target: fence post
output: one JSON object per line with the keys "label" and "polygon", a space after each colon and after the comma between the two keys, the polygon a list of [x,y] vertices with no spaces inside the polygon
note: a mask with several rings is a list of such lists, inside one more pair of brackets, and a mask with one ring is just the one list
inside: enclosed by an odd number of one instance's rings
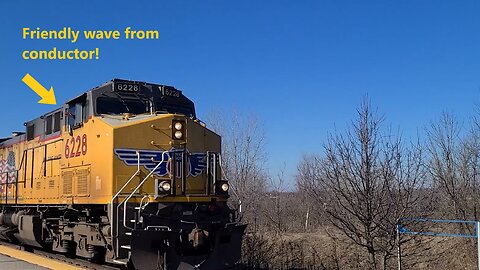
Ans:
{"label": "fence post", "polygon": [[476,229],[477,247],[477,269],[480,270],[480,221],[477,221],[476,224]]}
{"label": "fence post", "polygon": [[401,270],[402,263],[401,262],[401,248],[400,237],[400,233],[399,226],[400,228],[399,220],[396,225],[397,243],[398,264],[398,270]]}

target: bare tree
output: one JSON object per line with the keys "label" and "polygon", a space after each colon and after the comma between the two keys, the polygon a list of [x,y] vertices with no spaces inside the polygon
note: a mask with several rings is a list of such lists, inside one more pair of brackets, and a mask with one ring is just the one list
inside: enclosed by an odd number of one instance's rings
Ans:
{"label": "bare tree", "polygon": [[[407,148],[399,136],[394,136],[390,131],[382,129],[383,118],[373,112],[368,102],[364,101],[357,111],[358,117],[350,129],[343,134],[337,132],[331,136],[324,147],[325,153],[321,156],[305,156],[298,168],[297,184],[303,191],[308,193],[322,206],[332,225],[348,237],[348,239],[368,252],[372,269],[388,268],[388,260],[395,254],[396,242],[395,224],[399,218],[411,216],[423,216],[426,212],[428,204],[425,200],[425,194],[422,190],[425,178],[425,170],[422,151],[418,144]],[[410,241],[407,237],[401,241]]]}
{"label": "bare tree", "polygon": [[322,201],[317,196],[320,192],[318,185],[318,180],[321,179],[321,167],[322,159],[320,155],[316,154],[304,154],[297,167],[296,185],[298,194],[306,208],[304,214],[304,231],[306,232],[315,228],[328,226],[330,224],[324,210],[324,205],[322,205]]}
{"label": "bare tree", "polygon": [[306,211],[308,211],[308,207],[303,203],[303,199],[300,193],[288,188],[288,184],[285,171],[286,165],[284,164],[275,177],[271,177],[269,182],[268,189],[264,203],[264,207],[265,227],[275,233],[277,237],[281,237],[283,232],[303,232],[305,216]]}
{"label": "bare tree", "polygon": [[[479,179],[478,175],[479,169],[480,143],[478,129],[475,123],[473,127],[470,131],[464,130],[457,120],[450,113],[443,113],[439,121],[431,124],[430,128],[427,130],[430,159],[429,166],[429,171],[431,176],[438,191],[448,199],[444,203],[444,208],[440,209],[443,213],[451,218],[456,218],[465,220],[470,219],[478,220],[477,205],[480,202],[479,197]],[[470,230],[471,228],[465,227]]]}
{"label": "bare tree", "polygon": [[214,112],[209,117],[210,128],[222,136],[222,157],[223,173],[230,182],[234,192],[238,195],[242,203],[242,216],[248,222],[252,224],[254,230],[256,230],[258,213],[261,213],[261,201],[264,197],[259,194],[266,194],[267,178],[265,167],[266,156],[265,147],[265,135],[262,126],[256,118],[252,116],[246,116],[235,112],[230,114]]}
{"label": "bare tree", "polygon": [[285,163],[283,167],[280,171],[275,178],[270,178],[269,180],[268,191],[264,203],[264,214],[267,220],[266,224],[270,228],[274,230],[275,234],[279,234],[283,232],[287,229],[285,224],[286,220],[285,221],[287,195],[285,192],[284,183],[285,185]]}

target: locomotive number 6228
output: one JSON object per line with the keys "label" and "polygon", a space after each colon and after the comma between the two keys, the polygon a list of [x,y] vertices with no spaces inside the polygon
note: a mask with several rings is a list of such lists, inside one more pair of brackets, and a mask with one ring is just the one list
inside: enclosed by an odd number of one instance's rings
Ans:
{"label": "locomotive number 6228", "polygon": [[75,137],[73,136],[66,141],[65,146],[65,156],[67,159],[77,157],[81,155],[86,155],[87,151],[87,135],[83,133],[83,137],[79,135]]}

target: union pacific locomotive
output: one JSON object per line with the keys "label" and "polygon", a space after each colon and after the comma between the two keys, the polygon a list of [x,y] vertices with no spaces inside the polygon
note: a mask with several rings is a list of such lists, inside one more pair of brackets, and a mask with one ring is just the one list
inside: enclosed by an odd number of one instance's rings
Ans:
{"label": "union pacific locomotive", "polygon": [[246,226],[237,222],[237,213],[227,205],[230,187],[228,181],[222,178],[221,163],[221,138],[196,118],[194,103],[174,87],[143,82],[114,79],[67,102],[57,109],[25,124],[27,131],[13,133],[11,138],[0,139],[0,238],[29,247],[43,248],[72,257],[81,257],[100,263],[106,262],[124,265],[131,269],[227,269],[233,267],[240,257],[241,241]]}

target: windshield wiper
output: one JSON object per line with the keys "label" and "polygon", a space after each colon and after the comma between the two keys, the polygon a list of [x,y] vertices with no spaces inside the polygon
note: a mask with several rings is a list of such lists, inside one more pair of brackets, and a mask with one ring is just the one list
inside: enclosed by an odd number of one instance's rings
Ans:
{"label": "windshield wiper", "polygon": [[127,104],[121,97],[117,92],[113,92],[116,96],[122,103],[128,112],[129,113],[130,113],[130,109]]}

